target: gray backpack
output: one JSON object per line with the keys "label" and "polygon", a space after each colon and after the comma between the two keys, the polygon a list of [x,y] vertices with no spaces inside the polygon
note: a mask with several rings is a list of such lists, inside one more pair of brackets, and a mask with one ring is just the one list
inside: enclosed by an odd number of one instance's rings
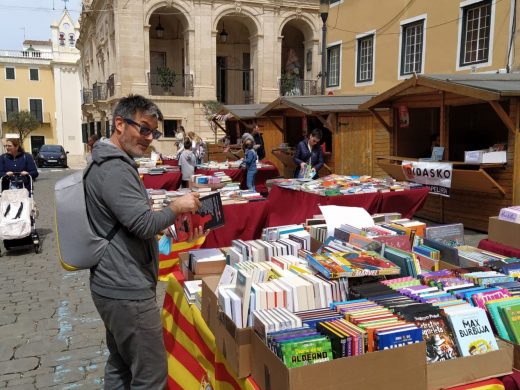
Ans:
{"label": "gray backpack", "polygon": [[84,180],[92,165],[91,162],[84,171],[77,172],[58,181],[55,186],[55,229],[58,252],[58,257],[63,268],[69,271],[73,271],[95,267],[101,259],[108,245],[119,229],[119,222],[114,226],[106,237],[102,237],[95,232],[90,222],[85,199]]}

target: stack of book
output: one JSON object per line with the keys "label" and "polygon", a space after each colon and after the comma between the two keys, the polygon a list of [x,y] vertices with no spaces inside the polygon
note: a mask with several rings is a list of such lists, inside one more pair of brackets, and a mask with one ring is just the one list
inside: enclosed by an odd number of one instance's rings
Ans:
{"label": "stack of book", "polygon": [[160,210],[166,206],[169,202],[167,198],[166,190],[162,189],[147,189],[147,191],[150,203],[153,210]]}
{"label": "stack of book", "polygon": [[188,266],[192,273],[198,275],[216,274],[222,272],[225,266],[226,262],[226,258],[224,254],[221,250],[216,248],[214,249],[201,249],[193,250],[189,251],[189,262]]}
{"label": "stack of book", "polygon": [[185,281],[183,288],[184,294],[189,304],[195,304],[201,310],[201,298],[202,284],[202,280],[194,280],[192,281]]}

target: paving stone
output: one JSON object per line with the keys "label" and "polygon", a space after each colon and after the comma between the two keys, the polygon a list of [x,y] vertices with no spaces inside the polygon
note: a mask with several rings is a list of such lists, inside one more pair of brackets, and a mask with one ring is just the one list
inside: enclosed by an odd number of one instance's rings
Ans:
{"label": "paving stone", "polygon": [[59,340],[53,339],[47,339],[49,340],[35,341],[31,341],[28,343],[19,347],[15,353],[15,357],[18,358],[33,356],[40,356],[53,351],[61,351],[67,349],[67,343]]}
{"label": "paving stone", "polygon": [[21,388],[26,387],[24,388],[33,389],[35,388],[35,381],[34,377],[21,377],[23,378],[18,377],[17,379],[13,379],[8,381],[8,386],[7,386],[9,389],[18,387]]}
{"label": "paving stone", "polygon": [[3,362],[0,362],[0,375],[23,372],[36,369],[39,364],[39,359],[34,357],[27,357],[25,358],[15,359]]}
{"label": "paving stone", "polygon": [[22,342],[22,338],[17,337],[19,338],[12,338],[1,340],[0,341],[0,361],[6,361],[11,359],[14,355],[15,347],[19,346]]}
{"label": "paving stone", "polygon": [[3,310],[1,314],[0,312],[0,326],[11,324],[15,322],[16,322],[17,316],[13,314],[6,313],[5,314]]}

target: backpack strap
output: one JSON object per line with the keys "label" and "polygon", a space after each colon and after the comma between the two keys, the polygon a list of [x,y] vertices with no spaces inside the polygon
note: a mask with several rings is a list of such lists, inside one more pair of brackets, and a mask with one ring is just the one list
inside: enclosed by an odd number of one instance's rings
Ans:
{"label": "backpack strap", "polygon": [[[109,241],[111,241],[119,230],[121,226],[120,222],[118,220],[106,236],[98,235]],[[86,177],[92,167],[94,163],[92,160],[87,166],[84,171],[83,175],[83,179],[84,181]],[[91,221],[90,215],[88,211],[88,207],[85,206],[87,215],[88,218],[94,231],[95,231],[95,229],[92,224]],[[86,195],[85,198],[86,200]]]}

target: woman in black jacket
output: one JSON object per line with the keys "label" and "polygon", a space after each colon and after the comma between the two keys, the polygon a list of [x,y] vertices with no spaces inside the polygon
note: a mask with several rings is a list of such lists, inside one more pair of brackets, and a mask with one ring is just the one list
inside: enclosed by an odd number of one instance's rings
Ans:
{"label": "woman in black jacket", "polygon": [[30,175],[33,180],[37,178],[39,174],[33,158],[31,154],[25,152],[23,148],[21,147],[19,139],[7,139],[5,146],[7,152],[0,156],[0,177],[9,176],[12,180],[2,180],[2,190],[8,189],[11,182],[15,175],[16,174],[20,174],[22,178],[24,187],[29,189],[29,180],[26,176]]}

